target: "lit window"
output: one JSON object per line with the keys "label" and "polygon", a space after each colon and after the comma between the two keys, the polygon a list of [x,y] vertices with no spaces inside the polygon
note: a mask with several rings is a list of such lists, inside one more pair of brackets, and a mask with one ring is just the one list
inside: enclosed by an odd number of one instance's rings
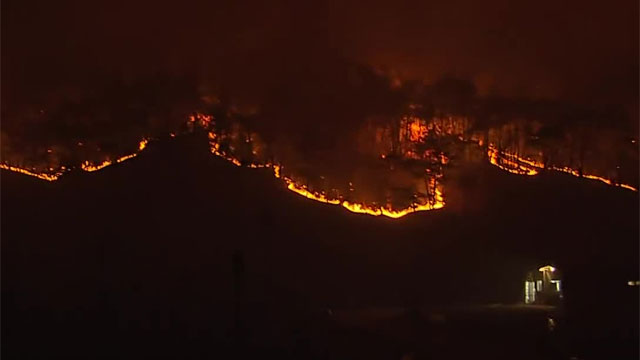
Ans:
{"label": "lit window", "polygon": [[526,281],[525,284],[525,303],[528,304],[535,302],[535,293],[536,295],[535,287],[535,283],[532,281]]}

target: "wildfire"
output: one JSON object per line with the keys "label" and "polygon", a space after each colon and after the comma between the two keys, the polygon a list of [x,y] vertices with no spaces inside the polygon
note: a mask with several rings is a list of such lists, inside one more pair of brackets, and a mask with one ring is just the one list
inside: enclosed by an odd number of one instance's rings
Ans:
{"label": "wildfire", "polygon": [[344,201],[342,204],[343,207],[352,212],[377,216],[383,215],[392,218],[399,218],[414,212],[438,209],[444,207],[444,201],[442,201],[442,195],[438,190],[437,197],[438,201],[434,204],[424,204],[426,205],[415,204],[411,207],[405,209],[399,210],[388,209],[383,207],[378,208],[368,207],[366,205]]}
{"label": "wildfire", "polygon": [[81,166],[82,170],[89,172],[92,172],[100,170],[112,164],[112,161],[108,160],[106,160],[101,163],[96,165],[93,164],[88,161],[85,161]]}
{"label": "wildfire", "polygon": [[532,176],[538,174],[538,172],[534,167],[531,162],[521,160],[521,158],[514,154],[508,154],[499,152],[495,146],[489,145],[487,152],[490,163],[504,170],[515,174]]}
{"label": "wildfire", "polygon": [[188,119],[188,125],[192,127],[197,124],[203,128],[207,129],[209,126],[213,121],[213,116],[200,113],[195,113],[197,114],[190,115]]}
{"label": "wildfire", "polygon": [[62,174],[61,172],[53,173],[55,174],[43,173],[39,173],[18,167],[16,167],[6,164],[0,164],[0,169],[8,170],[11,171],[34,177],[51,182],[57,180]]}
{"label": "wildfire", "polygon": [[542,163],[537,161],[521,157],[516,154],[512,154],[505,152],[500,152],[495,146],[490,144],[487,151],[490,163],[504,170],[515,174],[532,176],[538,174],[540,170],[546,169],[566,173],[578,177],[600,181],[608,185],[622,188],[633,191],[639,191],[634,187],[627,184],[620,184],[601,176],[589,174],[581,174],[580,171],[567,167],[557,167],[553,166],[547,167]]}
{"label": "wildfire", "polygon": [[210,142],[210,152],[232,163],[237,166],[242,166],[242,163],[237,159],[233,157],[229,156],[220,150],[220,144],[221,143],[217,142],[218,136],[215,132],[211,131],[208,134],[208,135]]}
{"label": "wildfire", "polygon": [[408,127],[407,136],[410,141],[415,142],[422,141],[427,135],[429,131],[427,126],[422,119],[413,116],[409,117],[406,117],[402,119],[408,123]]}
{"label": "wildfire", "polygon": [[115,163],[121,163],[125,161],[135,157],[141,152],[145,149],[148,143],[148,139],[142,139],[139,143],[138,148],[138,152],[122,156],[123,157],[118,158],[114,161],[110,160],[105,160],[99,164],[93,164],[88,161],[86,161],[80,165],[83,171],[92,172],[100,170]]}
{"label": "wildfire", "polygon": [[296,184],[289,179],[285,178],[284,180],[287,184],[287,188],[292,191],[309,199],[325,203],[337,205],[337,204],[341,204],[341,201],[337,199],[330,199],[326,197],[326,195],[319,193],[315,193],[308,190],[305,186]]}
{"label": "wildfire", "polygon": [[[148,139],[142,139],[138,145],[138,152],[122,156],[114,161],[108,159],[98,164],[94,164],[88,161],[83,162],[80,167],[83,171],[92,172],[100,170],[115,163],[120,163],[135,157],[142,151],[145,149],[148,143]],[[48,181],[54,181],[59,179],[66,171],[71,170],[63,166],[56,172],[52,174],[48,173],[39,173],[23,168],[13,166],[6,164],[0,164],[0,168],[11,171],[34,177]]]}
{"label": "wildfire", "polygon": [[[288,190],[306,198],[325,204],[338,205],[354,213],[388,217],[396,219],[415,212],[433,210],[443,208],[445,204],[441,187],[436,182],[436,178],[430,178],[430,185],[432,198],[424,204],[415,202],[405,209],[394,209],[390,204],[382,205],[351,202],[338,193],[330,195],[324,192],[318,192],[282,174],[282,166],[274,163],[259,163],[243,161],[234,156],[236,149],[231,145],[227,148],[222,146],[229,138],[234,139],[233,134],[218,134],[212,130],[215,123],[211,115],[195,113],[188,118],[187,123],[190,129],[199,126],[209,131],[208,135],[211,153],[226,160],[239,167],[258,168],[272,168],[274,177],[282,181]],[[433,159],[445,166],[450,160],[444,153],[431,150],[424,151],[414,145],[423,141],[429,136],[457,136],[461,141],[468,126],[468,120],[449,117],[437,118],[427,121],[415,116],[407,116],[402,119],[401,138],[409,143],[403,150],[404,158]],[[499,150],[497,146],[481,137],[476,139],[472,136],[471,140],[481,146],[484,144],[488,145],[487,154],[491,164],[505,171],[520,175],[535,176],[545,169],[562,172],[578,177],[600,181],[610,185],[634,191],[639,191],[635,187],[625,184],[619,184],[609,179],[596,175],[584,174],[577,170],[567,167],[546,166],[541,162],[503,150]],[[120,163],[135,157],[147,148],[148,139],[141,139],[136,152],[114,159],[108,159],[96,164],[86,161],[79,165],[81,169],[88,172],[94,172],[116,163]],[[48,181],[54,181],[71,169],[62,167],[58,170],[50,169],[50,172],[37,172],[35,168],[29,169],[12,166],[8,164],[0,164],[0,168],[31,176]],[[247,143],[255,141],[252,134],[245,139]],[[251,151],[254,157],[259,154],[253,147]],[[387,157],[384,153],[379,155],[383,160]],[[350,182],[350,192],[355,190]],[[177,135],[170,133],[172,138]]]}
{"label": "wildfire", "polygon": [[431,204],[414,204],[410,207],[404,209],[398,210],[382,207],[369,206],[361,203],[354,203],[344,200],[328,198],[325,194],[311,191],[305,186],[296,184],[291,178],[281,176],[281,166],[277,165],[273,165],[274,172],[274,176],[283,180],[287,184],[287,189],[307,198],[316,201],[328,204],[336,205],[340,205],[351,212],[376,216],[386,216],[392,218],[399,218],[414,212],[431,210],[443,208],[445,204],[441,190],[436,188],[436,192],[435,203]]}

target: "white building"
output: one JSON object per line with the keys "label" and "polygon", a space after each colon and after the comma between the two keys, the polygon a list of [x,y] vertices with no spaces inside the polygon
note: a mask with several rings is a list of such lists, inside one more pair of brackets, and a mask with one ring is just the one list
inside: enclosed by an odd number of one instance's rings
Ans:
{"label": "white building", "polygon": [[525,304],[550,304],[562,297],[562,291],[561,280],[558,273],[554,267],[549,265],[539,268],[537,272],[530,272],[528,275],[524,285],[524,296]]}

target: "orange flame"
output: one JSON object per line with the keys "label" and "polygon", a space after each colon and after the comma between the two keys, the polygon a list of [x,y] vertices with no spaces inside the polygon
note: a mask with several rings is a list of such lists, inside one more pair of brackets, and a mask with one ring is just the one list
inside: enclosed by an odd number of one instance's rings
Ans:
{"label": "orange flame", "polygon": [[287,189],[307,198],[313,200],[324,203],[335,205],[340,205],[351,212],[376,216],[386,216],[392,218],[399,218],[414,212],[431,210],[443,208],[445,204],[441,190],[436,188],[435,202],[432,204],[414,204],[408,208],[397,210],[389,208],[370,206],[360,203],[352,203],[346,200],[334,199],[329,198],[324,194],[310,191],[306,186],[297,184],[291,179],[281,175],[281,165],[273,165],[274,175],[277,178],[283,179],[287,185]]}
{"label": "orange flame", "polygon": [[22,168],[13,166],[6,164],[0,164],[0,169],[3,169],[15,172],[34,177],[51,182],[56,180],[63,174],[60,172],[52,174],[44,173],[39,173]]}
{"label": "orange flame", "polygon": [[489,144],[487,152],[491,164],[511,173],[522,175],[528,175],[532,176],[538,174],[540,170],[546,169],[566,173],[578,177],[600,181],[608,185],[618,187],[637,192],[639,189],[627,184],[620,184],[601,176],[589,174],[582,174],[577,170],[567,167],[554,167],[556,166],[547,167],[542,163],[537,161],[521,157],[516,154],[511,154],[507,152],[500,152],[494,145]]}
{"label": "orange flame", "polygon": [[496,166],[504,170],[515,174],[532,176],[538,174],[538,171],[529,162],[521,161],[521,158],[516,155],[512,154],[508,154],[499,152],[495,146],[489,145],[487,152],[488,157],[491,164]]}
{"label": "orange flame", "polygon": [[91,163],[88,160],[81,164],[82,171],[83,170],[88,172],[92,172],[100,170],[112,164],[112,161],[108,160],[106,160],[101,163],[96,165]]}
{"label": "orange flame", "polygon": [[[245,165],[250,168],[264,168],[271,167],[275,177],[282,180],[286,185],[287,189],[308,199],[331,205],[339,205],[351,212],[376,216],[384,216],[396,219],[411,213],[443,208],[445,204],[441,190],[435,183],[434,178],[435,199],[432,203],[420,204],[415,203],[404,209],[397,210],[390,207],[369,205],[362,203],[354,203],[338,198],[330,198],[326,194],[312,191],[307,186],[297,183],[292,179],[282,175],[280,165],[267,163],[267,164],[252,163]],[[491,164],[501,169],[515,174],[532,176],[536,175],[545,168],[543,163],[500,150],[494,145],[489,143],[487,153]],[[410,126],[404,136],[413,142],[422,141],[432,130],[436,134],[460,134],[464,129],[464,123],[452,118],[435,119],[430,123],[425,123],[422,119],[415,117],[406,117],[402,119]],[[121,157],[113,161],[108,159],[99,164],[93,164],[87,161],[81,164],[82,170],[89,172],[97,171],[115,163],[120,163],[135,157],[147,147],[148,139],[142,139],[138,145],[138,151]],[[546,169],[563,172],[579,177],[596,180],[615,186],[634,191],[639,191],[635,187],[625,184],[618,184],[608,179],[596,175],[582,174],[577,170],[566,167],[549,167]],[[67,170],[64,166],[57,173],[40,173],[30,170],[5,164],[0,164],[0,168],[31,176],[48,181],[55,181]],[[210,142],[210,151],[217,156],[221,157],[237,166],[243,166],[242,162],[236,158],[225,153],[221,150],[218,135],[211,130],[208,134]],[[189,116],[188,123],[190,127],[198,124],[207,130],[214,120],[212,115],[196,114]],[[449,160],[444,154],[439,154],[440,164],[447,164]],[[410,150],[406,150],[406,157],[421,157]],[[483,139],[478,139],[479,146],[483,146]],[[172,132],[171,137],[176,137]],[[382,154],[383,159],[387,156]]]}
{"label": "orange flame", "polygon": [[[83,171],[92,172],[100,170],[115,163],[120,163],[135,157],[146,148],[149,139],[142,139],[138,145],[138,152],[123,156],[113,161],[108,159],[98,164],[94,164],[88,161],[83,162],[80,167]],[[59,179],[66,171],[70,170],[63,166],[56,172],[52,174],[48,173],[40,173],[26,169],[6,164],[0,164],[0,168],[11,171],[34,177],[48,181],[54,181]]]}
{"label": "orange flame", "polygon": [[86,161],[80,165],[83,171],[92,172],[100,170],[115,163],[120,163],[135,157],[141,152],[145,149],[148,143],[148,139],[142,139],[139,143],[138,148],[138,152],[123,156],[115,160],[115,162],[110,160],[105,160],[101,163],[96,165]]}

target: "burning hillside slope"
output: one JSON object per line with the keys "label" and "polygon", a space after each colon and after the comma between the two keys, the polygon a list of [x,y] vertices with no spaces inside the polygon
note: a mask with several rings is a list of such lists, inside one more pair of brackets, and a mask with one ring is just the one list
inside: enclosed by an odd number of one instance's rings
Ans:
{"label": "burning hillside slope", "polygon": [[[398,218],[414,212],[439,209],[445,206],[445,193],[441,180],[450,161],[450,154],[455,154],[460,146],[471,143],[481,148],[486,148],[486,158],[489,163],[511,173],[522,175],[536,175],[545,170],[562,172],[586,179],[598,180],[607,184],[637,192],[635,187],[602,176],[585,173],[580,169],[555,165],[545,156],[545,162],[512,153],[509,146],[498,146],[503,140],[499,129],[485,133],[473,130],[471,121],[465,117],[435,117],[429,120],[413,115],[403,116],[396,127],[383,125],[368,125],[360,131],[357,140],[357,149],[366,158],[370,158],[369,175],[360,178],[355,186],[353,176],[339,174],[328,177],[313,169],[304,171],[277,159],[286,158],[276,151],[261,138],[260,134],[250,131],[240,121],[219,125],[212,115],[196,113],[189,117],[186,123],[186,132],[207,131],[211,153],[239,166],[251,168],[271,168],[273,176],[283,182],[287,189],[308,199],[331,205],[339,205],[351,212],[393,218]],[[72,166],[49,167],[46,172],[2,163],[0,168],[31,176],[48,181],[54,181],[64,174],[76,168]],[[78,166],[81,171],[93,172],[135,157],[147,147],[149,139],[141,139],[135,152],[95,163],[85,160]],[[171,133],[169,138],[174,138],[177,134]]]}

